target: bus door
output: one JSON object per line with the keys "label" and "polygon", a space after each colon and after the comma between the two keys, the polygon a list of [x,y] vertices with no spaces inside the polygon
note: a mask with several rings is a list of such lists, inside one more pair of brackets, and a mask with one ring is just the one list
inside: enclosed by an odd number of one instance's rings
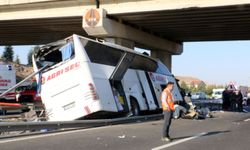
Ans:
{"label": "bus door", "polygon": [[137,71],[137,74],[140,81],[141,87],[142,85],[143,92],[145,96],[145,100],[148,107],[148,110],[154,110],[158,108],[158,103],[157,98],[155,92],[153,88],[153,86],[147,75],[147,72],[143,71]]}
{"label": "bus door", "polygon": [[120,103],[121,103],[123,107],[125,112],[129,112],[129,108],[128,101],[126,97],[124,89],[121,81],[123,78],[128,69],[133,61],[135,54],[131,53],[124,52],[124,53],[115,67],[115,68],[110,77],[110,79],[109,79],[113,90],[117,90],[119,94],[118,98]]}
{"label": "bus door", "polygon": [[158,108],[161,108],[161,94],[164,88],[162,88],[162,85],[166,85],[167,81],[167,80],[166,76],[159,74],[151,72],[148,72],[147,74],[149,82],[152,84],[150,85],[154,88],[152,88],[155,93],[155,96],[157,100],[154,101],[157,103]]}

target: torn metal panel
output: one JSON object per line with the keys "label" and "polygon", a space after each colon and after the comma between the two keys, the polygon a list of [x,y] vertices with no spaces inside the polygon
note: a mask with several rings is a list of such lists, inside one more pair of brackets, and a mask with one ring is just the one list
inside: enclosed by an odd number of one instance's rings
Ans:
{"label": "torn metal panel", "polygon": [[135,55],[130,53],[125,52],[121,58],[119,62],[116,66],[112,74],[111,75],[110,80],[114,80],[118,81],[122,80],[122,79],[125,74],[127,70],[130,66],[134,59]]}

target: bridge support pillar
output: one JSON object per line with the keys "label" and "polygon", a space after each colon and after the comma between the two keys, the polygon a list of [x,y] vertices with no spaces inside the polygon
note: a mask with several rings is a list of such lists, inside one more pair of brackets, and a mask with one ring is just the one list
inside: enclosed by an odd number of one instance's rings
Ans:
{"label": "bridge support pillar", "polygon": [[[177,55],[181,54],[183,51],[183,47],[182,43],[178,43],[173,41],[171,41],[165,38],[157,36],[152,33],[148,32],[146,32],[138,28],[135,28],[126,24],[125,24],[121,21],[114,20],[109,18],[106,11],[103,9],[90,9],[86,10],[83,16],[83,20],[82,25],[83,28],[89,36],[101,38],[105,39],[109,38],[114,39],[115,43],[117,44],[119,43],[119,39],[125,39],[128,41],[132,41],[134,42],[136,47],[147,49],[156,49],[160,51],[164,51]],[[127,45],[122,45],[125,46]]]}
{"label": "bridge support pillar", "polygon": [[151,53],[151,57],[158,59],[159,59],[167,66],[170,71],[172,70],[172,54],[169,53],[165,51],[153,51],[152,49]]}
{"label": "bridge support pillar", "polygon": [[135,42],[125,39],[119,38],[104,38],[106,42],[108,42],[120,45],[126,47],[131,48],[129,49],[134,49],[135,46]]}
{"label": "bridge support pillar", "polygon": [[124,24],[122,20],[115,20],[109,17],[106,10],[102,9],[89,9],[84,12],[83,18],[83,22],[82,26],[88,35],[104,39],[106,41],[124,46],[133,49],[136,47],[152,50],[158,50],[156,51],[152,51],[152,56],[161,60],[171,71],[171,61],[172,55],[180,55],[183,51],[183,47],[182,43],[174,42],[176,41],[171,41],[163,37],[157,36],[153,33],[144,31],[139,28],[133,27],[127,24]]}

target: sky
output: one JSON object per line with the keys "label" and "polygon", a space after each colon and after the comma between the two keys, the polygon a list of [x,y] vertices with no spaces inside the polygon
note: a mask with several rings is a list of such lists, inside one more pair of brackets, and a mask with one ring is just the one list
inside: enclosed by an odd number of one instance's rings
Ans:
{"label": "sky", "polygon": [[[229,41],[225,42],[190,42],[184,43],[184,49],[182,54],[173,56],[172,63],[172,71],[174,75],[181,76],[187,76],[196,77],[210,84],[224,85],[230,82],[235,82],[239,85],[245,85],[250,86],[250,41]],[[22,64],[27,64],[27,55],[29,51],[33,46],[14,46],[14,56],[19,55]],[[4,47],[0,46],[0,56],[2,54]]]}
{"label": "sky", "polygon": [[[28,62],[27,58],[29,51],[35,46],[29,45],[25,45],[27,46],[13,46],[14,52],[14,61],[17,55],[18,55],[20,59],[22,65],[23,64],[27,64]],[[0,56],[2,56],[4,49],[4,47],[2,46],[0,46]]]}
{"label": "sky", "polygon": [[173,56],[172,63],[172,71],[174,75],[183,76],[191,76],[200,78],[202,80],[211,84],[222,84],[224,85],[230,82],[236,82],[237,85],[245,85],[250,86],[250,64],[249,60],[250,56],[250,41],[225,41],[223,42],[196,42],[184,43],[184,50],[181,56],[177,56],[179,55]]}

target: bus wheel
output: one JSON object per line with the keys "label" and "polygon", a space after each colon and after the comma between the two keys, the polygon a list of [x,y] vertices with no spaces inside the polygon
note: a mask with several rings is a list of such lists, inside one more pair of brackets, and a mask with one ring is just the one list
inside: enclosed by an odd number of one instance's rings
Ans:
{"label": "bus wheel", "polygon": [[140,114],[140,109],[138,104],[136,100],[132,99],[131,102],[131,112],[133,116],[139,116]]}

